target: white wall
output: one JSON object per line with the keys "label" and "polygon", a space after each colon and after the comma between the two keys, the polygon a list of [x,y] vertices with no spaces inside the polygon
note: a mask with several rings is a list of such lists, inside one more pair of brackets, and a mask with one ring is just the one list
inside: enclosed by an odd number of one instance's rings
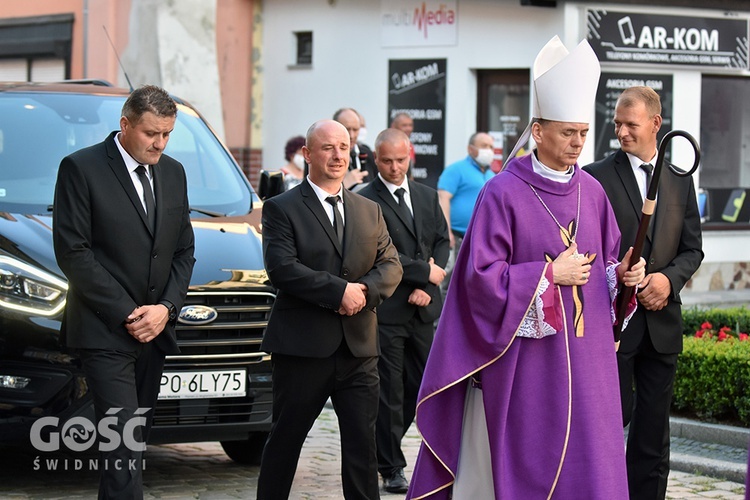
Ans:
{"label": "white wall", "polygon": [[[122,59],[132,84],[136,87],[146,84],[155,84],[195,105],[223,140],[224,130],[216,48],[216,1],[194,0],[182,0],[178,2],[163,2],[159,0],[132,0],[129,43]],[[120,85],[127,86],[126,81],[119,81]]]}
{"label": "white wall", "polygon": [[[340,107],[354,107],[366,118],[370,146],[377,133],[387,126],[388,59],[417,59],[438,57],[447,59],[447,82],[445,162],[450,163],[465,156],[467,139],[476,128],[476,69],[529,68],[539,49],[555,34],[563,35],[563,9],[522,7],[518,0],[458,0],[458,41],[455,46],[437,47],[381,48],[380,39],[380,2],[376,0],[331,0],[302,3],[294,0],[268,0],[263,4],[264,32],[262,59],[264,84],[263,109],[263,134],[264,168],[277,169],[284,164],[283,153],[284,143],[293,135],[305,133],[310,124],[321,118],[329,118]],[[313,31],[313,64],[311,69],[290,68],[295,54],[295,31]],[[405,4],[422,4],[414,0],[404,0]]]}

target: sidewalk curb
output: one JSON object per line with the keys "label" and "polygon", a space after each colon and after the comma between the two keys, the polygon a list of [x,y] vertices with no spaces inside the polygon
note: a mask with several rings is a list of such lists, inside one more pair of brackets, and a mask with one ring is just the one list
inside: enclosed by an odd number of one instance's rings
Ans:
{"label": "sidewalk curb", "polygon": [[[672,438],[681,438],[702,443],[727,446],[741,450],[747,450],[750,439],[750,429],[718,424],[705,423],[678,417],[670,417],[670,434]],[[684,453],[672,452],[670,456],[670,468],[674,470],[719,478],[744,484],[746,480],[747,470],[747,463],[696,456]]]}
{"label": "sidewalk curb", "polygon": [[746,479],[746,465],[725,461],[693,456],[680,453],[670,453],[670,468],[677,471],[698,474],[705,476],[722,479],[739,483],[744,484]]}
{"label": "sidewalk curb", "polygon": [[718,424],[705,423],[683,418],[674,417],[670,417],[670,436],[675,437],[684,438],[705,443],[719,444],[742,449],[747,449],[750,442],[750,429]]}

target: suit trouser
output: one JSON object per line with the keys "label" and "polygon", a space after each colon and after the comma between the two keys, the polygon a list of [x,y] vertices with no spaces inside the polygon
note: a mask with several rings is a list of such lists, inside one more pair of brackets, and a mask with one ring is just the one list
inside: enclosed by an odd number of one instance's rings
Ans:
{"label": "suit trouser", "polygon": [[649,333],[645,332],[637,348],[628,352],[618,351],[617,355],[624,425],[630,425],[628,433],[626,457],[630,498],[634,500],[665,499],[669,472],[669,456],[670,440],[669,417],[678,354],[661,354],[654,349]]}
{"label": "suit trouser", "polygon": [[[137,448],[145,447],[153,418],[153,412],[158,396],[165,355],[154,343],[139,345],[138,351],[128,352],[104,349],[81,349],[80,354],[87,380],[93,394],[97,422],[106,417],[112,417],[117,422],[109,427],[117,432],[120,439],[119,445],[114,450],[101,452],[99,464],[100,476],[99,499],[139,499],[143,497],[142,476],[143,452]],[[122,408],[113,415],[106,414],[116,408]],[[140,420],[128,423],[134,417]],[[138,411],[139,408],[149,410],[146,412]]]}
{"label": "suit trouser", "polygon": [[257,500],[277,500],[289,497],[301,450],[307,436],[328,398],[331,398],[339,422],[341,442],[343,494],[346,499],[379,499],[379,488],[375,442],[375,423],[377,415],[379,386],[376,357],[355,358],[343,340],[336,352],[327,358],[310,358],[273,353],[273,424],[262,455],[257,494]]}
{"label": "suit trouser", "polygon": [[378,363],[378,369],[380,377],[380,399],[376,431],[378,462],[378,468],[381,474],[390,475],[397,469],[406,467],[406,460],[401,448],[401,441],[414,419],[419,388],[434,334],[433,324],[421,322],[417,313],[405,325],[379,325],[381,353]]}

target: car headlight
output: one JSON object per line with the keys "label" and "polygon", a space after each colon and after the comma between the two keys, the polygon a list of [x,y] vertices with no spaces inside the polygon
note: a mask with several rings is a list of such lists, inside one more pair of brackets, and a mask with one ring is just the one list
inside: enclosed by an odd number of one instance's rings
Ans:
{"label": "car headlight", "polygon": [[68,286],[66,282],[47,272],[12,257],[0,255],[0,308],[31,314],[45,316],[55,316],[64,308]]}

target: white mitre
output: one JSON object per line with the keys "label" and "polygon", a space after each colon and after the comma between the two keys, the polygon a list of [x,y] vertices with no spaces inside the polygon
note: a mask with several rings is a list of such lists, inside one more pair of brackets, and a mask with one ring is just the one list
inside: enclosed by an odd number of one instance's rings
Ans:
{"label": "white mitre", "polygon": [[[558,36],[554,36],[540,51],[534,62],[532,91],[533,105],[532,118],[536,118],[562,122],[589,123],[593,114],[597,88],[601,71],[599,62],[592,48],[586,40],[581,41],[573,51],[569,52]],[[531,134],[532,119],[511,152],[505,159],[505,165],[528,141]]]}

